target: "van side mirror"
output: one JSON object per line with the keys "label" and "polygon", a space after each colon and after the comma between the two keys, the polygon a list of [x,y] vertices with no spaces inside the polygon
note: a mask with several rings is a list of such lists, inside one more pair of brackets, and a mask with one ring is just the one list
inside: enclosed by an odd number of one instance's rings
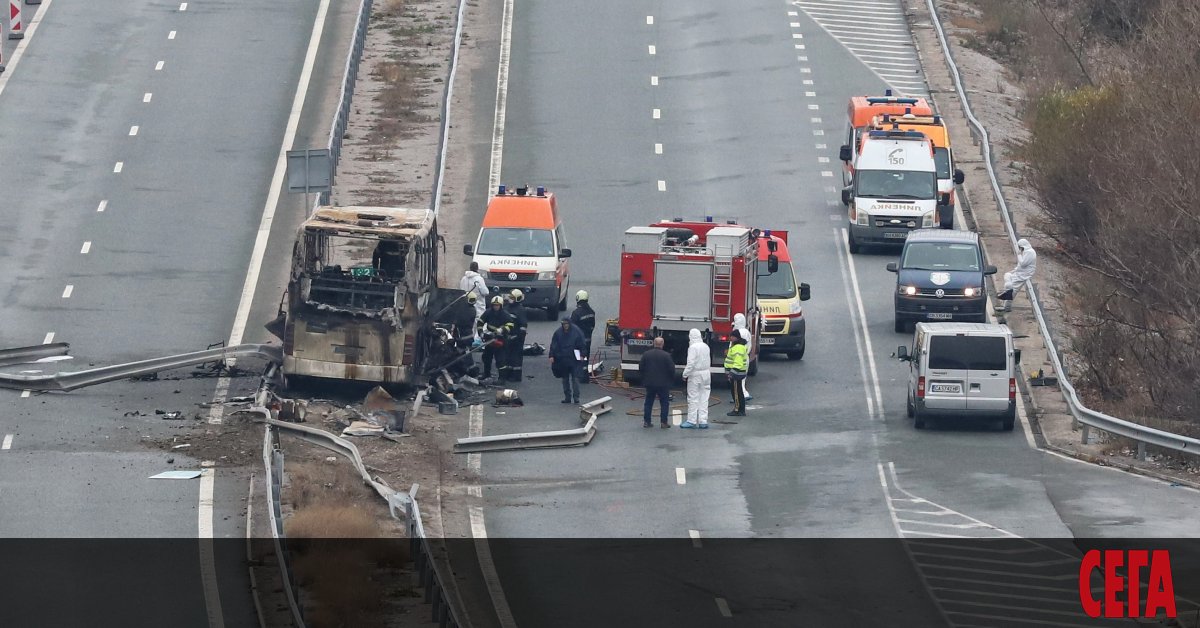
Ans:
{"label": "van side mirror", "polygon": [[473,256],[473,245],[469,244],[463,245],[463,254],[469,256]]}
{"label": "van side mirror", "polygon": [[809,284],[805,283],[800,283],[800,301],[808,301],[811,297],[811,288]]}
{"label": "van side mirror", "polygon": [[571,257],[572,253],[571,249],[567,248],[562,248],[559,253],[559,258],[567,258]]}
{"label": "van side mirror", "polygon": [[779,261],[777,256],[773,254],[769,254],[767,260],[767,266],[768,272],[773,274],[779,270]]}
{"label": "van side mirror", "polygon": [[938,201],[938,205],[947,206],[951,204],[950,197],[950,193],[942,193]]}
{"label": "van side mirror", "polygon": [[985,275],[995,275],[998,271],[997,267],[993,265],[986,265],[984,272]]}
{"label": "van side mirror", "polygon": [[895,356],[897,360],[904,361],[911,361],[911,357],[908,352],[908,346],[899,346],[896,351]]}
{"label": "van side mirror", "polygon": [[1017,348],[1014,348],[1013,355],[1013,359],[1015,364],[1019,364],[1021,359],[1021,349]]}
{"label": "van side mirror", "polygon": [[852,196],[850,188],[844,188],[841,192],[841,200],[844,205],[849,205],[852,201]]}
{"label": "van side mirror", "polygon": [[842,145],[839,149],[839,159],[844,162],[850,162],[852,157],[851,148],[849,145]]}
{"label": "van side mirror", "polygon": [[886,269],[888,272],[897,273],[899,269],[897,262],[890,262],[886,265]]}
{"label": "van side mirror", "polygon": [[962,184],[965,180],[965,174],[959,169],[955,169],[953,175],[953,182],[958,185]]}

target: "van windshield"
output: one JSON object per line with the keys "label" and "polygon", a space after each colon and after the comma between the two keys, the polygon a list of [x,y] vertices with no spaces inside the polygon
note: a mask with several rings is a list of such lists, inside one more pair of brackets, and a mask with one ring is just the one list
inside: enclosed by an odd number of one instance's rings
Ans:
{"label": "van windshield", "polygon": [[482,230],[476,254],[501,256],[555,257],[555,252],[552,231],[544,229],[510,228],[487,228]]}
{"label": "van windshield", "polygon": [[918,242],[908,244],[903,253],[902,268],[915,270],[979,272],[981,268],[980,253],[974,245],[957,243]]}
{"label": "van windshield", "polygon": [[933,336],[930,340],[928,366],[929,370],[976,370],[1005,371],[1007,366],[1007,350],[1005,338],[1000,336]]}
{"label": "van windshield", "polygon": [[793,298],[796,293],[796,287],[790,262],[779,261],[778,270],[774,273],[766,273],[766,263],[760,263],[756,294],[758,298],[775,299]]}
{"label": "van windshield", "polygon": [[934,157],[938,179],[951,179],[950,157],[949,149],[944,147],[934,147]]}
{"label": "van windshield", "polygon": [[923,200],[936,199],[936,175],[931,172],[875,170],[860,170],[855,173],[856,183],[856,195],[861,197],[880,198],[897,198]]}

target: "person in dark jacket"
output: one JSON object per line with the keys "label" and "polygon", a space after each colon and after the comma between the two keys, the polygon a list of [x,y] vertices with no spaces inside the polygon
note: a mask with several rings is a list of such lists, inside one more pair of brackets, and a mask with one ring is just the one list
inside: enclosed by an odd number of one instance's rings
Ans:
{"label": "person in dark jacket", "polygon": [[576,307],[571,314],[570,318],[573,325],[578,328],[585,339],[586,347],[585,355],[590,357],[591,351],[591,339],[596,323],[596,316],[588,301],[588,292],[581,290],[576,293]]}
{"label": "person in dark jacket", "polygon": [[639,362],[639,370],[646,393],[644,404],[644,428],[652,427],[651,419],[654,402],[658,398],[661,407],[660,418],[660,427],[665,429],[670,427],[669,418],[669,411],[670,389],[674,382],[676,370],[674,362],[670,354],[663,350],[664,342],[663,337],[655,337],[653,348],[644,353]]}
{"label": "person in dark jacket", "polygon": [[579,381],[582,377],[583,364],[586,360],[584,339],[578,328],[571,324],[570,318],[563,318],[559,329],[553,333],[549,350],[549,357],[554,376],[562,379],[564,398],[561,403],[579,403]]}
{"label": "person in dark jacket", "polygon": [[473,357],[469,352],[473,345],[475,338],[476,311],[475,306],[476,297],[473,293],[468,292],[458,299],[454,305],[450,319],[453,325],[454,344],[458,350],[467,352],[460,363],[466,371],[474,366]]}
{"label": "person in dark jacket", "polygon": [[513,318],[504,308],[503,297],[494,295],[488,308],[479,319],[478,324],[479,333],[485,345],[482,358],[483,362],[483,379],[491,377],[491,367],[494,359],[499,373],[505,373],[506,344],[515,326]]}
{"label": "person in dark jacket", "polygon": [[512,289],[511,294],[511,301],[506,308],[508,312],[514,319],[514,329],[507,347],[506,364],[503,368],[507,368],[507,379],[505,375],[505,371],[501,369],[501,381],[522,382],[523,352],[527,334],[528,320],[527,313],[523,304],[524,294],[520,289]]}

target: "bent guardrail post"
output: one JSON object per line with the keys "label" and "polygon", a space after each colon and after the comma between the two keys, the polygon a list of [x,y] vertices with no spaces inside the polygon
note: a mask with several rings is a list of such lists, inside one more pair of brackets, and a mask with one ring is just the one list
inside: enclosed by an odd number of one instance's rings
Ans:
{"label": "bent guardrail post", "polygon": [[263,344],[242,344],[229,347],[219,348],[78,371],[50,374],[0,374],[0,387],[39,391],[58,391],[67,392],[80,388],[127,378],[230,358],[257,357],[277,362],[282,360],[279,347]]}
{"label": "bent guardrail post", "polygon": [[584,404],[580,405],[580,420],[585,422],[591,417],[595,417],[608,412],[612,410],[612,396],[605,396]]}
{"label": "bent guardrail post", "polygon": [[584,427],[573,429],[553,431],[459,438],[454,447],[455,453],[466,453],[524,449],[582,446],[589,444],[596,434],[595,428],[596,416],[592,415]]}
{"label": "bent guardrail post", "polygon": [[[1091,409],[1084,405],[1067,376],[1064,362],[1054,341],[1038,294],[1031,280],[1026,280],[1025,285],[1042,338],[1059,379],[1060,389],[1073,417],[1081,428],[1081,443],[1088,444],[1091,428],[1139,441],[1139,453],[1144,447],[1144,443],[1186,453],[1200,455],[1200,440],[1138,424]],[[944,54],[957,95],[973,133],[978,132],[984,159],[982,161],[988,176],[992,192],[1000,209],[1013,252],[1017,251],[1017,235],[1011,214],[995,172],[994,161],[989,135],[986,129],[973,113],[959,70],[953,59],[945,32],[933,0],[926,0],[932,23]]]}

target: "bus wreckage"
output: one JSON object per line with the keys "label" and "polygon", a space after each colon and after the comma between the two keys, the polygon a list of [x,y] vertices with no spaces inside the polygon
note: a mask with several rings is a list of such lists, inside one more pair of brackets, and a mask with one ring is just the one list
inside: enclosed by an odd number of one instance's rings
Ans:
{"label": "bus wreckage", "polygon": [[359,381],[403,385],[418,385],[426,358],[439,338],[429,313],[437,315],[447,309],[442,301],[459,297],[462,291],[437,289],[438,245],[445,245],[437,233],[435,215],[431,210],[375,207],[322,207],[301,224],[294,247],[288,286],[280,304],[279,316],[266,329],[283,341],[282,373],[289,385],[305,378]]}

